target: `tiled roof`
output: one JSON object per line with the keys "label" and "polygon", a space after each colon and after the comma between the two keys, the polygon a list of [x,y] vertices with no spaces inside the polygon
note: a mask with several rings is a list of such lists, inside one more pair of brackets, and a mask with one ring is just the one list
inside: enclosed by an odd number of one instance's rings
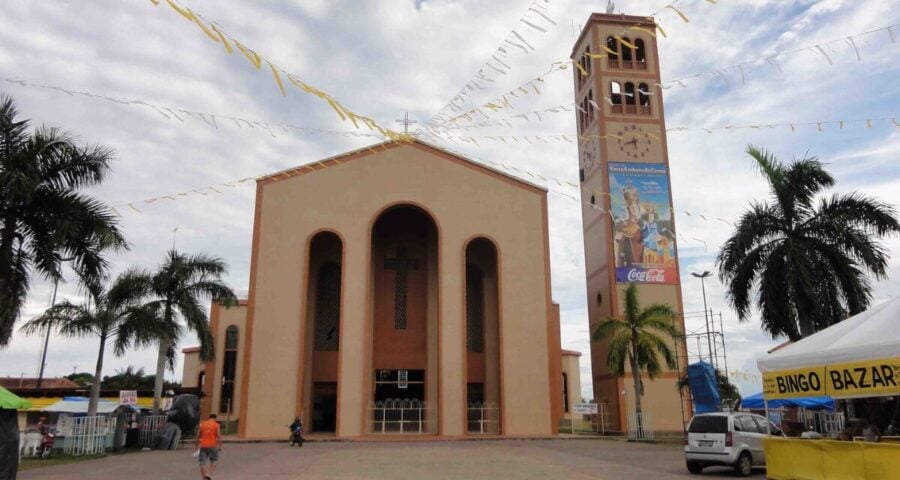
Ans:
{"label": "tiled roof", "polygon": [[[37,378],[31,377],[0,377],[0,386],[9,389],[33,389],[37,388]],[[72,389],[79,388],[78,384],[66,378],[43,378],[41,389]]]}

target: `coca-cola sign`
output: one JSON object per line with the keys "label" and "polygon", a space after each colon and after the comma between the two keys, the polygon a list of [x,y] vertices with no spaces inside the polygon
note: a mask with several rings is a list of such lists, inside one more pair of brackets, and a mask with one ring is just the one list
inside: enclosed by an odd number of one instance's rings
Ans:
{"label": "coca-cola sign", "polygon": [[655,268],[633,267],[620,267],[616,269],[617,281],[621,283],[655,283],[659,284],[674,283],[675,272],[673,268]]}

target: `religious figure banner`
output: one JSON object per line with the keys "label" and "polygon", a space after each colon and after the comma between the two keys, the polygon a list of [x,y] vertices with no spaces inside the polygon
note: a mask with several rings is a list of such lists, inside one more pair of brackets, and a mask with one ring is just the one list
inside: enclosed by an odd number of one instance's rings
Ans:
{"label": "religious figure banner", "polygon": [[623,283],[673,284],[677,282],[675,247],[675,236],[669,199],[669,182],[666,168],[663,164],[610,162],[608,166],[611,202],[611,214],[614,224],[614,245],[616,282]]}

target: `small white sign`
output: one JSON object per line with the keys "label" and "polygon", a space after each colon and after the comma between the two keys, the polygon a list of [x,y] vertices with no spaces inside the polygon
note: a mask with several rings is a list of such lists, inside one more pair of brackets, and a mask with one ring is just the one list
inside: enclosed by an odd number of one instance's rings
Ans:
{"label": "small white sign", "polygon": [[404,389],[408,388],[408,370],[398,370],[398,389]]}
{"label": "small white sign", "polygon": [[119,403],[122,405],[137,405],[137,390],[121,390],[119,393]]}
{"label": "small white sign", "polygon": [[598,409],[597,404],[591,403],[580,403],[574,405],[573,412],[576,414],[598,414]]}

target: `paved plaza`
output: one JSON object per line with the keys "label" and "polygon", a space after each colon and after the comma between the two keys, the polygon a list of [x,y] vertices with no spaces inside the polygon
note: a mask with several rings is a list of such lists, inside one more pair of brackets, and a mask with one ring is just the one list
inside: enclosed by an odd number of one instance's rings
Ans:
{"label": "paved plaza", "polygon": [[[284,443],[226,444],[215,480],[246,479],[369,479],[377,480],[414,479],[517,479],[612,479],[738,478],[730,469],[710,468],[701,475],[691,475],[686,471],[680,445],[636,444],[610,439],[556,439],[552,440],[501,440],[412,442],[372,441],[316,442],[293,448]],[[197,479],[200,475],[190,448],[175,451],[137,452],[73,464],[33,469],[20,473],[21,480],[85,479],[103,480],[178,479]],[[750,478],[765,478],[761,469]]]}

